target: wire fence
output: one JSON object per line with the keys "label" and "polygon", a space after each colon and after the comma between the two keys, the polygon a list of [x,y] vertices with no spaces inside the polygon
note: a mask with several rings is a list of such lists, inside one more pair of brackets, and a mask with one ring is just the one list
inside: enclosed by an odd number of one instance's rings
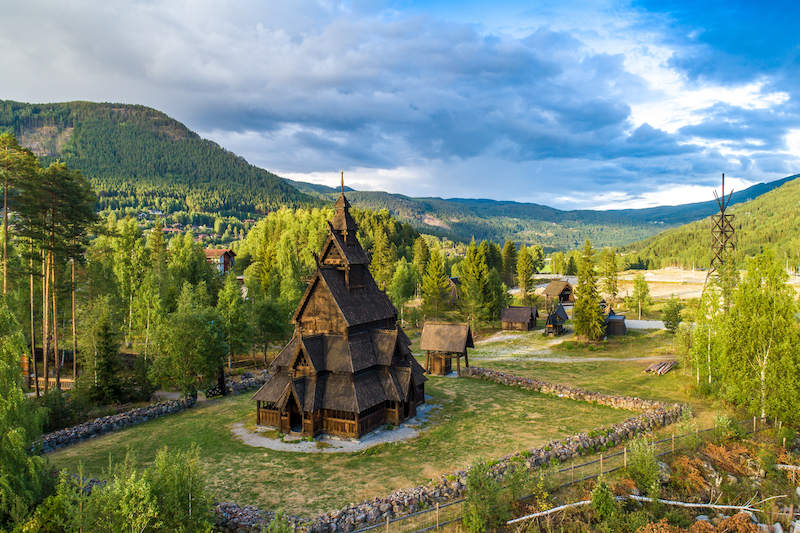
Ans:
{"label": "wire fence", "polygon": [[[462,498],[457,500],[425,509],[412,514],[390,519],[357,530],[358,533],[369,531],[380,533],[420,533],[438,529],[450,524],[461,522],[466,499]],[[574,461],[568,464],[551,464],[547,471],[554,486],[560,489],[571,485],[589,480],[627,468],[628,454],[628,447],[624,446],[622,451],[606,454],[602,453],[595,459],[577,464]],[[720,428],[715,427],[667,437],[651,443],[657,458],[678,452],[693,449],[702,442],[713,439],[720,434]],[[732,422],[738,425],[744,434],[754,434],[771,427],[769,419],[755,418]],[[520,499],[522,501],[532,498],[532,494]]]}

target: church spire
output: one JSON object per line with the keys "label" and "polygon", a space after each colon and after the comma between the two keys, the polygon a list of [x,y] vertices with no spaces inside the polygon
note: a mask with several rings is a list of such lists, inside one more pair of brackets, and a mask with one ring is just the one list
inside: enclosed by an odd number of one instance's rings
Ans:
{"label": "church spire", "polygon": [[344,195],[343,170],[341,173],[341,193],[340,197],[335,204],[335,214],[331,222],[331,225],[334,230],[345,236],[350,232],[354,237],[357,230],[356,223],[349,211],[351,205]]}

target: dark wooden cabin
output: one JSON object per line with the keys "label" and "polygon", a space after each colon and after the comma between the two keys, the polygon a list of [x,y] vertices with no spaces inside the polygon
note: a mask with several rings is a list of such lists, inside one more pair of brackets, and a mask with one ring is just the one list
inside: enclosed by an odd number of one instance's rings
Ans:
{"label": "dark wooden cabin", "polygon": [[538,315],[537,307],[533,306],[510,306],[502,311],[501,315],[502,329],[509,330],[530,331],[536,328]]}
{"label": "dark wooden cabin", "polygon": [[568,320],[568,316],[563,306],[564,305],[559,305],[554,312],[548,315],[545,326],[545,333],[548,335],[561,335],[564,331],[563,324]]}
{"label": "dark wooden cabin", "polygon": [[420,342],[420,349],[427,351],[426,364],[426,371],[433,375],[446,375],[452,372],[452,359],[456,359],[457,370],[460,377],[460,357],[465,357],[465,366],[469,367],[467,351],[468,347],[474,347],[471,329],[468,324],[451,323],[425,322]]}
{"label": "dark wooden cabin", "polygon": [[627,334],[627,328],[625,322],[625,315],[617,315],[608,303],[601,299],[600,306],[604,316],[604,327],[606,336],[619,336]]}
{"label": "dark wooden cabin", "polygon": [[544,290],[543,295],[550,301],[561,303],[561,304],[574,302],[574,294],[573,289],[569,282],[564,280],[552,280]]}
{"label": "dark wooden cabin", "polygon": [[357,226],[349,211],[350,205],[343,193],[335,204],[336,213],[329,225],[329,234],[322,248],[317,269],[292,319],[295,326],[294,336],[272,363],[273,374],[253,397],[257,405],[257,425],[277,427],[282,433],[309,436],[327,434],[357,439],[387,423],[398,425],[416,415],[417,407],[424,402],[424,371],[413,357],[409,347],[411,343],[398,324],[397,311],[385,293],[379,290],[368,269],[369,260],[356,237]]}

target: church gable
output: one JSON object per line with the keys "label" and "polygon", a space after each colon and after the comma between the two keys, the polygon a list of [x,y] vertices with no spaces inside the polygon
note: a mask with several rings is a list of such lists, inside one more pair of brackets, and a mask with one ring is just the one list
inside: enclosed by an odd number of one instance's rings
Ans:
{"label": "church gable", "polygon": [[318,333],[343,332],[346,326],[344,319],[338,307],[327,286],[321,280],[319,276],[315,276],[310,289],[302,300],[294,319],[295,323],[301,328],[304,335],[310,335]]}
{"label": "church gable", "polygon": [[336,266],[345,264],[345,259],[338,246],[334,237],[330,234],[323,248],[323,253],[320,259],[320,263],[326,265],[332,265]]}

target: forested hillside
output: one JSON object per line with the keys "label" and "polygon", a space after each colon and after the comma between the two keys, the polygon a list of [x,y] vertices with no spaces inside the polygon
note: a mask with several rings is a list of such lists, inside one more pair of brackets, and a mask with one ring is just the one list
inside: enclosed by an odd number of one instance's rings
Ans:
{"label": "forested hillside", "polygon": [[202,212],[244,218],[265,213],[283,206],[320,205],[319,201],[300,192],[270,172],[248,164],[244,159],[199,136],[180,123],[158,111],[140,105],[102,104],[76,102],[34,105],[0,100],[0,132],[14,133],[21,145],[31,148],[44,164],[60,159],[86,176],[99,197],[99,209],[152,208],[171,213],[182,211]]}
{"label": "forested hillside", "polygon": [[[738,261],[757,254],[766,248],[772,248],[779,260],[793,268],[800,268],[800,234],[796,231],[800,224],[800,179],[795,179],[755,199],[732,207],[728,212],[734,215],[737,249],[736,257]],[[706,219],[668,230],[663,233],[627,247],[627,251],[636,253],[642,268],[654,268],[672,265],[707,267],[710,259],[711,229],[711,218]]]}

